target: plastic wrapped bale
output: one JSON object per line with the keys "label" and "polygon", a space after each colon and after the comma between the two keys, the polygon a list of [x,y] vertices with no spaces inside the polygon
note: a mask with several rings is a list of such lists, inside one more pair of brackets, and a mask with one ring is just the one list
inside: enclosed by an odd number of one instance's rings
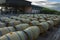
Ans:
{"label": "plastic wrapped bale", "polygon": [[13,19],[8,19],[4,20],[5,23],[7,23],[11,21]]}
{"label": "plastic wrapped bale", "polygon": [[46,22],[42,22],[38,25],[39,29],[40,27],[41,33],[46,32],[49,28],[49,24]]}
{"label": "plastic wrapped bale", "polygon": [[26,15],[23,15],[22,18],[26,18]]}
{"label": "plastic wrapped bale", "polygon": [[46,22],[46,20],[44,19],[40,19],[39,22]]}
{"label": "plastic wrapped bale", "polygon": [[0,23],[0,28],[2,28],[6,26],[6,24],[1,22]]}
{"label": "plastic wrapped bale", "polygon": [[49,20],[53,20],[54,18],[53,17],[49,17],[48,19],[47,17],[47,22]]}
{"label": "plastic wrapped bale", "polygon": [[34,18],[38,18],[38,15],[34,15]]}
{"label": "plastic wrapped bale", "polygon": [[21,18],[17,17],[16,20],[20,21],[21,20],[25,18]]}
{"label": "plastic wrapped bale", "polygon": [[14,26],[15,26],[21,23],[20,21],[13,20],[9,22],[9,25]]}
{"label": "plastic wrapped bale", "polygon": [[29,23],[31,21],[28,19],[22,19],[21,22],[24,23]]}
{"label": "plastic wrapped bale", "polygon": [[57,18],[55,19],[53,19],[55,27],[56,26],[57,26],[59,22],[59,19]]}
{"label": "plastic wrapped bale", "polygon": [[40,33],[40,29],[36,26],[32,26],[24,30],[26,33],[27,35],[28,33],[29,39],[29,40],[33,40],[37,39]]}
{"label": "plastic wrapped bale", "polygon": [[13,20],[16,21],[13,19],[7,19],[9,20],[5,20],[6,27],[10,26],[12,26],[8,23]]}
{"label": "plastic wrapped bale", "polygon": [[10,32],[14,32],[16,30],[12,27],[3,27],[5,28],[0,28],[0,36],[4,35]]}
{"label": "plastic wrapped bale", "polygon": [[41,19],[44,19],[43,16],[38,17]]}
{"label": "plastic wrapped bale", "polygon": [[1,17],[1,21],[3,22],[7,19],[10,19],[7,17]]}
{"label": "plastic wrapped bale", "polygon": [[15,28],[11,26],[8,27],[8,28],[10,32],[14,32],[15,30]]}
{"label": "plastic wrapped bale", "polygon": [[58,16],[57,18],[58,20],[58,24],[60,24],[60,18]]}
{"label": "plastic wrapped bale", "polygon": [[60,16],[58,16],[59,20],[59,25],[60,23]]}
{"label": "plastic wrapped bale", "polygon": [[19,32],[12,32],[5,35],[1,37],[0,36],[0,40],[27,40],[27,38],[26,34],[22,31],[17,31]]}
{"label": "plastic wrapped bale", "polygon": [[18,17],[14,20],[19,20],[19,22],[21,18]]}
{"label": "plastic wrapped bale", "polygon": [[54,26],[54,22],[51,20],[47,21],[48,25],[49,23],[49,28],[55,27]]}
{"label": "plastic wrapped bale", "polygon": [[18,17],[14,16],[9,17],[12,19],[16,19]]}
{"label": "plastic wrapped bale", "polygon": [[58,17],[60,21],[60,16],[58,16]]}
{"label": "plastic wrapped bale", "polygon": [[32,21],[28,24],[31,26],[35,26],[39,25],[40,22],[38,21],[34,21],[36,20]]}
{"label": "plastic wrapped bale", "polygon": [[35,18],[30,18],[31,21],[36,20],[37,21],[39,19]]}
{"label": "plastic wrapped bale", "polygon": [[28,40],[28,38],[27,34],[24,34],[26,33],[22,31],[18,31],[17,34],[21,37],[18,37],[22,39],[20,40]]}
{"label": "plastic wrapped bale", "polygon": [[39,18],[44,19],[45,19],[46,21],[47,17],[48,16],[44,15]]}
{"label": "plastic wrapped bale", "polygon": [[29,27],[29,24],[20,24],[15,26],[16,30],[21,31]]}

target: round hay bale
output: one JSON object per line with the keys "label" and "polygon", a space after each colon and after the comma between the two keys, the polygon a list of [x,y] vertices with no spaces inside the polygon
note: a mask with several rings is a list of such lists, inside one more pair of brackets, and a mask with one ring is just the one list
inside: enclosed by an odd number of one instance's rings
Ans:
{"label": "round hay bale", "polygon": [[16,30],[21,31],[29,27],[29,24],[20,24],[15,26]]}
{"label": "round hay bale", "polygon": [[21,23],[20,21],[13,20],[9,22],[9,25],[14,26],[15,26]]}
{"label": "round hay bale", "polygon": [[29,23],[30,21],[30,19],[22,19],[22,21],[21,19],[22,23]]}
{"label": "round hay bale", "polygon": [[12,27],[3,27],[5,28],[0,28],[0,36],[4,35],[10,32],[14,32],[16,30]]}
{"label": "round hay bale", "polygon": [[4,28],[0,28],[0,36],[1,36],[9,32],[9,31],[6,27]]}
{"label": "round hay bale", "polygon": [[6,39],[15,40],[20,40],[19,36],[16,32],[12,32],[7,34],[4,36],[8,38]]}
{"label": "round hay bale", "polygon": [[55,27],[54,26],[54,22],[51,20],[47,21],[48,25],[49,23],[49,28]]}
{"label": "round hay bale", "polygon": [[36,20],[32,21],[28,24],[32,26],[36,26],[40,24],[40,22],[38,21],[34,21]]}
{"label": "round hay bale", "polygon": [[14,27],[10,26],[12,27],[8,27],[9,32],[14,32],[15,31]]}
{"label": "round hay bale", "polygon": [[30,18],[31,21],[35,21],[33,20],[37,21],[39,19],[35,18]]}
{"label": "round hay bale", "polygon": [[17,17],[16,16],[12,16],[9,18],[13,19],[17,19]]}
{"label": "round hay bale", "polygon": [[0,36],[0,40],[8,40],[8,39],[5,35],[1,37]]}
{"label": "round hay bale", "polygon": [[40,19],[39,22],[46,22],[46,20],[44,19]]}
{"label": "round hay bale", "polygon": [[8,19],[4,20],[5,23],[7,23],[11,21],[11,19]]}
{"label": "round hay bale", "polygon": [[0,36],[0,40],[27,40],[27,38],[26,34],[22,31],[17,31],[19,32],[12,32],[5,35],[1,37]]}
{"label": "round hay bale", "polygon": [[24,30],[28,35],[30,39],[30,40],[34,40],[37,39],[40,33],[40,29],[36,26],[32,26]]}
{"label": "round hay bale", "polygon": [[42,22],[38,25],[39,29],[40,27],[41,33],[46,32],[49,28],[49,24],[46,22]]}
{"label": "round hay bale", "polygon": [[59,22],[59,19],[57,18],[55,19],[53,19],[55,27],[56,26],[57,26]]}
{"label": "round hay bale", "polygon": [[1,22],[0,23],[0,28],[2,28],[6,26],[6,24]]}
{"label": "round hay bale", "polygon": [[26,34],[22,31],[17,31],[19,32],[15,32],[21,37],[18,37],[22,39],[20,40],[28,40],[28,38]]}

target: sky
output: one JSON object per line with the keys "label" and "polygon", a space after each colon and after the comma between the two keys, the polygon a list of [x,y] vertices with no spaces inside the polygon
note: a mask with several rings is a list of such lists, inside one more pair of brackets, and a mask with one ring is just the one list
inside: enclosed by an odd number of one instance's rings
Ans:
{"label": "sky", "polygon": [[35,5],[44,7],[48,7],[47,8],[56,10],[60,11],[60,0],[28,0],[26,1],[31,1],[32,3],[30,4]]}

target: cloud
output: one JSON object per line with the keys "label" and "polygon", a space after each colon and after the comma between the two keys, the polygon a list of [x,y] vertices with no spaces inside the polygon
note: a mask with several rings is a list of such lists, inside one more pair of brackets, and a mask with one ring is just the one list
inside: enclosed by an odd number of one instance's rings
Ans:
{"label": "cloud", "polygon": [[43,6],[51,9],[54,9],[60,11],[60,2],[47,2],[46,5]]}
{"label": "cloud", "polygon": [[43,1],[47,1],[45,0],[26,0],[29,1],[34,2]]}
{"label": "cloud", "polygon": [[60,12],[60,2],[54,2],[46,0],[29,0],[27,1],[31,1],[33,6],[34,5],[45,7],[52,9],[59,10]]}

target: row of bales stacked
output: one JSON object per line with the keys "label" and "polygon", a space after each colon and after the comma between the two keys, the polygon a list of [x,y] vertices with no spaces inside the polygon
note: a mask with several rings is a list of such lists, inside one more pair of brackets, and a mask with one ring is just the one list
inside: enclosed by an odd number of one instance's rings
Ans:
{"label": "row of bales stacked", "polygon": [[5,17],[1,17],[0,20],[0,40],[36,40],[40,34],[45,32],[49,29],[55,27],[53,26],[57,26],[60,22],[60,16],[56,15],[42,14],[23,14],[25,15],[21,14],[19,16],[15,16]]}

